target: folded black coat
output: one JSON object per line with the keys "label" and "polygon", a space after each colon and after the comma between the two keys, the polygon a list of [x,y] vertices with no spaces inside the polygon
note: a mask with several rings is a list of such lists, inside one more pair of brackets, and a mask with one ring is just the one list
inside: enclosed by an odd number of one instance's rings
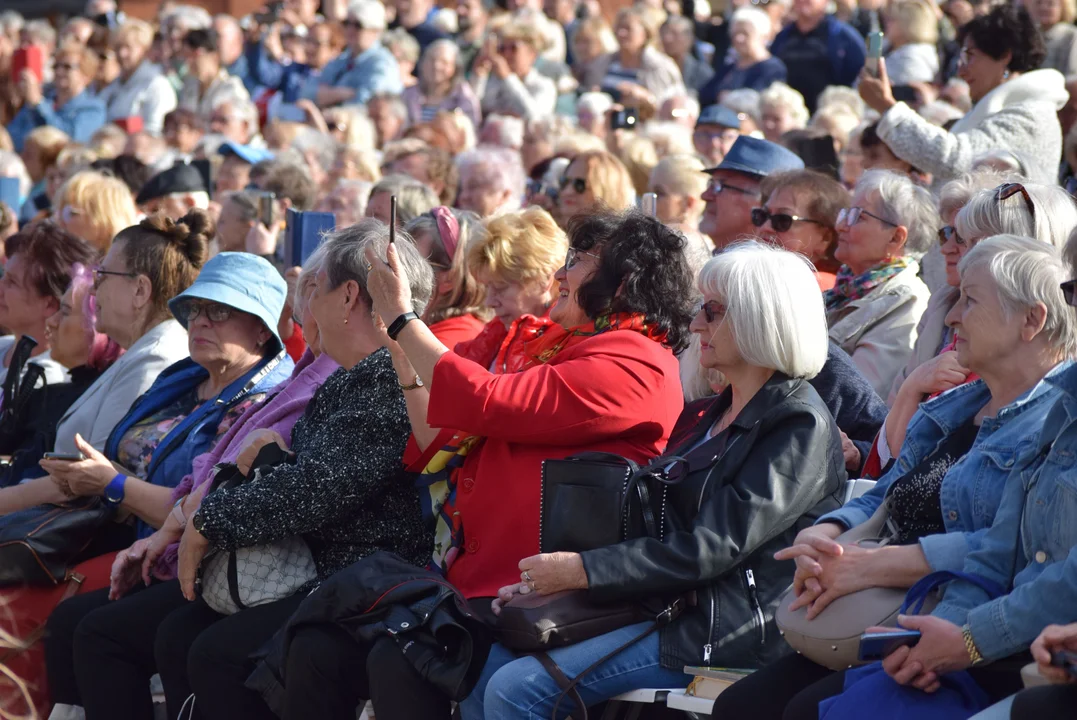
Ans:
{"label": "folded black coat", "polygon": [[413,566],[394,554],[377,552],[336,573],[310,593],[286,625],[256,655],[257,666],[245,685],[263,696],[270,708],[279,714],[283,707],[287,682],[285,671],[291,641],[302,627],[327,623],[339,626],[359,643],[370,645],[381,636],[392,636],[421,676],[452,700],[463,700],[473,688],[486,661],[492,641],[492,634],[487,625],[472,613],[465,598],[439,574]]}

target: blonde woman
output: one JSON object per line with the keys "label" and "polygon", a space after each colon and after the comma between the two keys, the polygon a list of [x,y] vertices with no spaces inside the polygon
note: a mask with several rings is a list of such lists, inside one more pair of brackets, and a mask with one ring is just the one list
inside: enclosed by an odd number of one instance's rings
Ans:
{"label": "blonde woman", "polygon": [[583,79],[591,72],[591,68],[598,63],[604,62],[604,58],[618,49],[617,41],[609,24],[600,14],[578,21],[575,31],[570,38],[572,49],[572,72],[577,81],[582,83]]}
{"label": "blonde woman", "polygon": [[154,32],[152,26],[140,20],[129,19],[121,26],[114,30],[110,38],[110,45],[116,55],[120,70],[119,77],[103,90],[98,97],[105,103],[108,122],[113,122],[135,116],[141,117],[145,129],[156,134],[162,132],[164,116],[177,107],[177,94],[160,67],[150,62],[146,55],[153,41]]}
{"label": "blonde woman", "polygon": [[443,39],[431,43],[422,55],[418,69],[418,83],[405,89],[402,97],[408,109],[409,121],[412,125],[429,122],[442,110],[457,110],[463,113],[477,126],[481,120],[478,99],[469,84],[462,81],[459,48],[453,40]]}
{"label": "blonde woman", "polygon": [[762,130],[766,140],[780,144],[783,135],[791,130],[804,129],[809,119],[809,113],[803,96],[784,82],[776,82],[760,94],[760,107]]}
{"label": "blonde woman", "polygon": [[[939,73],[938,32],[938,20],[934,8],[925,0],[900,0],[891,4],[885,15],[885,30],[891,49],[886,58],[887,71],[892,85],[907,85],[915,83],[933,83]],[[1077,33],[1077,28],[1072,29]]]}
{"label": "blonde woman", "polygon": [[1055,69],[1068,77],[1077,73],[1077,28],[1073,25],[1077,16],[1077,0],[1031,0],[1026,6],[1043,34],[1048,54],[1041,67]]}
{"label": "blonde woman", "polygon": [[626,139],[619,151],[618,155],[627,169],[632,180],[633,187],[638,196],[647,191],[650,176],[659,161],[659,157],[654,142],[646,137],[634,134]]}
{"label": "blonde woman", "polygon": [[657,216],[660,221],[681,230],[698,230],[700,220],[705,204],[701,197],[707,188],[709,177],[704,172],[703,164],[695,155],[683,154],[663,158],[651,172],[647,190],[657,195]]}
{"label": "blonde woman", "polygon": [[658,29],[651,24],[649,15],[644,8],[630,7],[621,10],[617,15],[614,28],[618,44],[618,50],[602,57],[591,66],[581,83],[585,89],[597,88],[612,95],[625,105],[638,106],[642,104],[657,105],[656,97],[674,89],[685,90],[681,72],[674,61],[654,47]]}
{"label": "blonde woman", "polygon": [[562,178],[557,208],[558,223],[564,228],[573,216],[590,212],[601,204],[616,212],[628,209],[635,203],[636,197],[631,176],[623,163],[615,156],[605,151],[588,151],[578,155],[571,161]]}
{"label": "blonde woman", "polygon": [[136,224],[138,213],[127,185],[120,180],[95,171],[86,170],[75,174],[60,189],[53,204],[57,209],[57,220],[64,229],[88,242],[103,256],[107,253],[115,236],[123,229]]}
{"label": "blonde woman", "polygon": [[57,209],[60,207],[57,195],[62,185],[77,173],[90,168],[99,157],[92,149],[77,145],[71,144],[59,153],[54,164],[45,171],[45,187],[46,195],[52,200],[52,207]]}

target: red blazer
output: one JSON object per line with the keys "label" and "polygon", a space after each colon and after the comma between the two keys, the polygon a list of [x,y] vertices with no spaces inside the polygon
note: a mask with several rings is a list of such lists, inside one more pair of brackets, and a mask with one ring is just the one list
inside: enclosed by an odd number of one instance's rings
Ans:
{"label": "red blazer", "polygon": [[469,454],[458,475],[456,505],[464,530],[464,545],[447,578],[469,598],[494,596],[499,588],[519,581],[518,561],[538,553],[539,507],[542,461],[589,451],[612,452],[639,461],[661,454],[684,403],[676,359],[670,350],[634,331],[617,330],[591,337],[565,349],[548,363],[514,374],[494,375],[480,365],[450,352],[443,355],[435,367],[427,419],[433,427],[453,428],[485,437],[481,447]]}
{"label": "red blazer", "polygon": [[467,314],[443,320],[430,326],[430,330],[441,343],[450,349],[455,348],[458,343],[473,340],[483,329],[486,323],[473,315]]}

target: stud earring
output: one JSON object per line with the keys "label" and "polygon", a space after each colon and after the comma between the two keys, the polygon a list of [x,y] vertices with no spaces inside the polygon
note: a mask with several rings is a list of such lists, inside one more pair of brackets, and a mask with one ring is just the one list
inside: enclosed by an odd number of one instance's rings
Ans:
{"label": "stud earring", "polygon": [[1003,74],[1003,80],[1008,80],[1010,76],[1010,70],[1006,69]]}

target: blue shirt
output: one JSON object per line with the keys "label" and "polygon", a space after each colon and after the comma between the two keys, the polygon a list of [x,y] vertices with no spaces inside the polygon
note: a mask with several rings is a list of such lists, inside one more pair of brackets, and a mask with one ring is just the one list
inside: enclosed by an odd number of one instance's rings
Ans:
{"label": "blue shirt", "polygon": [[94,97],[90,91],[85,90],[59,108],[55,108],[51,99],[46,99],[34,107],[24,106],[11,121],[7,127],[16,151],[22,152],[26,137],[37,127],[49,125],[61,130],[78,143],[88,144],[94,133],[106,123],[106,109],[104,103]]}
{"label": "blue shirt", "polygon": [[390,51],[379,43],[354,57],[347,50],[335,59],[329,62],[318,77],[309,78],[300,92],[301,98],[315,100],[319,85],[351,88],[357,92],[351,103],[365,103],[375,94],[384,93],[400,95],[404,90],[397,61]]}

